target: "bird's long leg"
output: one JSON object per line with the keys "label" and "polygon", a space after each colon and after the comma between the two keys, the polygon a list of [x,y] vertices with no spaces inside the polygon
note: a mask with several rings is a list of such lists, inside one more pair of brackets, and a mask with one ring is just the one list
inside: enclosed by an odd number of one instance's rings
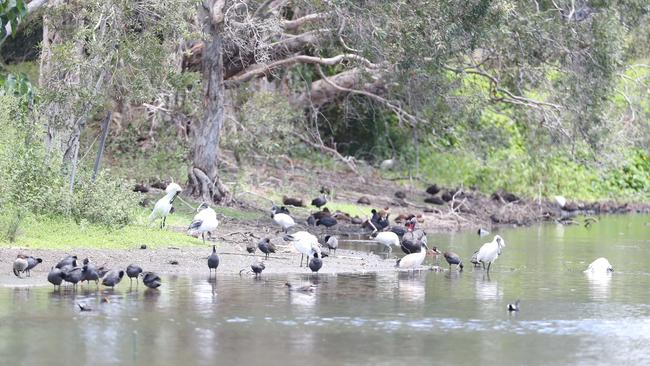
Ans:
{"label": "bird's long leg", "polygon": [[481,261],[482,268],[485,270],[486,268],[485,267],[485,263]]}
{"label": "bird's long leg", "polygon": [[302,267],[303,260],[304,256],[304,254],[301,254],[301,258],[300,267]]}
{"label": "bird's long leg", "polygon": [[487,273],[489,274],[491,263],[490,261],[487,268]]}
{"label": "bird's long leg", "polygon": [[206,233],[202,232],[202,237],[203,243],[205,246],[205,234]]}

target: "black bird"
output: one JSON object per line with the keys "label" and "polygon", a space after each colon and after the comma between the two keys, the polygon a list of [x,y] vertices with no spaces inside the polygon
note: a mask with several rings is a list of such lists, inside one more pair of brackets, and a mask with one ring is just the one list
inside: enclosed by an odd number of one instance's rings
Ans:
{"label": "black bird", "polygon": [[312,284],[299,287],[296,287],[291,284],[288,282],[286,282],[285,285],[288,289],[289,291],[304,292],[313,292],[315,289],[316,287],[317,286]]}
{"label": "black bird", "polygon": [[293,198],[291,197],[283,196],[283,204],[286,205],[290,205],[298,207],[303,207],[304,205],[302,199]]}
{"label": "black bird", "polygon": [[81,281],[81,282],[86,281],[89,283],[90,280],[95,281],[96,285],[98,285],[100,276],[96,268],[97,267],[92,264],[88,263],[83,266],[82,269],[81,276],[82,274]]}
{"label": "black bird", "polygon": [[458,266],[459,271],[462,271],[464,266],[460,257],[460,256],[453,252],[444,252],[444,255],[443,253],[445,259],[449,265],[451,271],[451,266],[455,264],[456,265]]}
{"label": "black bird", "polygon": [[75,267],[65,273],[64,281],[71,283],[72,283],[73,287],[73,289],[76,289],[77,283],[81,282],[82,274],[82,268],[78,267]]}
{"label": "black bird", "polygon": [[448,191],[443,193],[442,192],[441,198],[444,200],[442,201],[448,202],[452,200],[453,198],[452,194]]}
{"label": "black bird", "polygon": [[419,229],[415,229],[416,223],[417,222],[416,218],[412,218],[412,219],[408,221],[406,225],[407,231],[403,236],[400,246],[405,254],[418,253],[420,252],[423,243],[427,244],[426,234],[423,230]]}
{"label": "black bird", "polygon": [[50,272],[48,274],[48,278],[47,276],[48,282],[49,282],[54,285],[54,289],[56,289],[56,286],[60,286],[65,276],[62,271],[58,268],[52,267]]}
{"label": "black bird", "polygon": [[338,222],[337,221],[334,217],[328,216],[327,216],[320,219],[316,220],[316,226],[321,225],[322,225],[328,228],[335,226]]}
{"label": "black bird", "polygon": [[307,225],[310,226],[316,226],[316,223],[317,221],[314,215],[309,215],[307,219]]}
{"label": "black bird", "polygon": [[26,269],[24,270],[27,272],[27,276],[30,277],[31,277],[31,269],[33,269],[37,265],[43,261],[41,258],[35,258],[32,256],[28,256],[27,259],[28,265]]}
{"label": "black bird", "polygon": [[276,246],[272,243],[271,243],[269,238],[263,238],[263,239],[259,241],[257,245],[261,252],[262,251],[265,255],[265,259],[268,259],[270,253],[275,253],[276,251]]}
{"label": "black bird", "polygon": [[440,188],[435,184],[434,184],[430,186],[426,189],[426,192],[432,195],[433,195],[437,194],[440,190]]}
{"label": "black bird", "polygon": [[323,263],[321,257],[320,259],[318,253],[314,253],[313,258],[311,258],[308,265],[312,272],[318,272],[322,267]]}
{"label": "black bird", "polygon": [[513,304],[508,304],[507,306],[507,310],[510,312],[517,312],[520,310],[519,305],[520,301],[519,299]]}
{"label": "black bird", "polygon": [[138,276],[143,272],[142,268],[136,265],[132,264],[129,264],[126,269],[126,273],[130,280],[130,285],[132,285],[132,281],[134,277],[136,280],[136,286],[138,283]]}
{"label": "black bird", "polygon": [[77,261],[77,256],[72,256],[68,255],[60,261],[59,262],[55,267],[60,269],[65,266],[68,265],[72,265],[70,266],[75,267],[77,266],[76,259]]}
{"label": "black bird", "polygon": [[325,244],[328,249],[328,252],[332,250],[334,250],[335,255],[338,247],[338,238],[335,236],[326,235],[324,238]]}
{"label": "black bird", "polygon": [[92,308],[91,308],[86,305],[81,303],[77,303],[78,307],[79,307],[80,311],[85,312],[92,311]]}
{"label": "black bird", "polygon": [[121,271],[113,270],[107,273],[104,277],[102,283],[105,286],[113,288],[121,281],[125,273],[124,271],[120,270]]}
{"label": "black bird", "polygon": [[210,276],[213,268],[215,271],[215,277],[216,275],[216,271],[219,264],[219,258],[216,252],[216,247],[217,246],[213,245],[213,250],[211,255],[209,256],[207,261],[210,272]]}
{"label": "black bird", "polygon": [[326,197],[323,195],[321,196],[316,198],[312,200],[311,205],[315,206],[319,208],[325,205],[326,205],[327,201]]}
{"label": "black bird", "polygon": [[481,266],[481,262],[478,261],[477,256],[479,251],[478,250],[473,253],[473,254],[470,261],[474,266],[476,268]]}
{"label": "black bird", "polygon": [[259,262],[251,265],[251,268],[254,273],[257,278],[262,272],[265,268],[265,266],[263,262]]}
{"label": "black bird", "polygon": [[401,238],[406,234],[407,230],[405,227],[399,226],[394,226],[389,230],[396,234]]}
{"label": "black bird", "polygon": [[425,204],[426,203],[429,203],[437,205],[442,205],[446,202],[443,199],[437,196],[431,196],[433,197],[428,197],[424,199]]}
{"label": "black bird", "polygon": [[274,205],[271,210],[272,213],[274,214],[278,214],[283,213],[289,215],[290,215],[290,213],[288,209],[284,206],[279,207]]}
{"label": "black bird", "polygon": [[380,231],[389,226],[388,214],[386,217],[382,217],[375,209],[370,210],[372,214],[370,222],[374,225],[376,229]]}
{"label": "black bird", "polygon": [[246,244],[246,249],[249,254],[254,254],[256,250],[257,247],[255,243],[254,242],[250,242]]}
{"label": "black bird", "polygon": [[489,234],[489,231],[483,228],[479,228],[477,232],[477,234],[481,237],[485,236]]}
{"label": "black bird", "polygon": [[153,289],[155,289],[161,286],[161,280],[159,276],[152,272],[144,272],[139,275],[143,277],[143,282],[146,287]]}

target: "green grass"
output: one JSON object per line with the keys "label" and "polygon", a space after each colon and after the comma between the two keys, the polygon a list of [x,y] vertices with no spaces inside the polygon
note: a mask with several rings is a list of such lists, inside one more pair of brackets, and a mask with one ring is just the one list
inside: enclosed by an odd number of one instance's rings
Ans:
{"label": "green grass", "polygon": [[77,248],[120,249],[134,249],[145,243],[150,248],[174,246],[184,246],[201,245],[200,240],[187,235],[181,230],[186,226],[190,219],[182,215],[171,215],[167,222],[169,226],[163,230],[159,229],[158,224],[151,227],[144,225],[147,221],[148,212],[144,213],[137,218],[137,223],[120,229],[111,229],[103,226],[84,223],[78,224],[71,220],[60,217],[39,217],[31,216],[24,219],[19,228],[16,242],[12,243],[3,238],[0,239],[0,247],[17,246],[38,249],[58,249],[62,250]]}

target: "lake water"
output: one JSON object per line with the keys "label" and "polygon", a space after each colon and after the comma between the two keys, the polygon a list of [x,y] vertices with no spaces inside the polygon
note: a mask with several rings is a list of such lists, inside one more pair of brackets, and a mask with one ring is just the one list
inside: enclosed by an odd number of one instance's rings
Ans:
{"label": "lake water", "polygon": [[[619,216],[603,218],[589,230],[581,226],[542,225],[526,228],[499,230],[507,245],[487,278],[483,270],[473,270],[469,263],[464,272],[383,273],[308,277],[302,275],[250,277],[218,276],[216,282],[203,277],[164,277],[160,291],[130,289],[126,280],[114,291],[54,292],[51,287],[27,288],[0,288],[0,365],[187,365],[196,364],[251,365],[395,365],[412,364],[495,365],[547,365],[650,364],[650,216]],[[479,238],[474,232],[431,236],[429,241],[442,249],[451,249],[467,260],[486,238]],[[599,256],[607,257],[616,269],[612,276],[589,277],[581,271]],[[296,284],[318,283],[314,294],[288,293],[284,285],[287,280]],[[521,298],[521,312],[511,315],[506,310],[507,304]],[[75,303],[84,303],[94,311],[80,312]]]}

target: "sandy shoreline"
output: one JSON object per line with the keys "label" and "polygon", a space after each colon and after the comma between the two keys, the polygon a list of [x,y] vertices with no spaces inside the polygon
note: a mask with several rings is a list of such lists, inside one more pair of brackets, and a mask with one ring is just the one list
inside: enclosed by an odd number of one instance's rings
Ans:
{"label": "sandy shoreline", "polygon": [[[177,275],[208,275],[207,258],[211,251],[211,246],[145,249],[98,249],[54,250],[10,248],[0,248],[0,286],[11,287],[51,285],[47,280],[47,273],[60,259],[69,254],[77,255],[80,260],[87,257],[92,261],[100,265],[105,264],[108,268],[124,269],[131,263],[139,265],[146,271],[153,271],[162,276]],[[395,271],[395,260],[368,252],[339,249],[337,253],[323,259],[324,264],[319,273],[325,274],[358,273],[388,271]],[[263,253],[257,251],[254,257],[246,252],[238,253],[232,245],[221,244],[216,247],[220,260],[217,274],[238,275],[243,268],[249,271],[251,263],[264,259]],[[272,255],[268,260],[264,260],[266,267],[264,274],[308,274],[312,271],[305,266],[299,267],[300,255],[287,246]],[[12,273],[13,261],[19,253],[42,258],[43,262],[31,271],[31,277],[19,278]],[[398,247],[394,254],[402,255]],[[170,264],[175,260],[179,264]],[[249,276],[252,274],[242,273]]]}

